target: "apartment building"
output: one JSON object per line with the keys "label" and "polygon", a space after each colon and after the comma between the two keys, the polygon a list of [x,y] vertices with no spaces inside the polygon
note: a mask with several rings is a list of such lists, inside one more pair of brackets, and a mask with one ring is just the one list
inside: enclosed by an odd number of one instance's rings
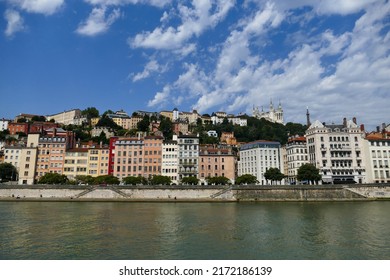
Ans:
{"label": "apartment building", "polygon": [[[144,138],[110,138],[115,139],[113,145],[111,145],[110,154],[110,162],[112,166],[112,174],[120,179],[130,176],[144,176]],[[114,149],[111,148],[114,147]]]}
{"label": "apartment building", "polygon": [[281,146],[279,142],[260,140],[241,145],[239,149],[238,176],[249,174],[254,175],[262,186],[268,184],[267,180],[265,179],[264,174],[269,168],[278,168],[282,173],[284,172],[283,168],[281,150]]}
{"label": "apartment building", "polygon": [[72,148],[74,149],[70,149],[65,152],[65,158],[64,163],[63,174],[67,176],[69,180],[74,180],[76,176],[82,175],[85,176],[87,175],[88,161],[88,148]]}
{"label": "apartment building", "polygon": [[47,130],[45,135],[40,136],[38,142],[38,149],[37,164],[36,173],[35,179],[38,179],[47,173],[56,173],[63,174],[64,162],[65,160],[66,150],[74,147],[75,143],[75,137],[74,133],[70,131],[66,131],[60,128],[56,128]]}
{"label": "apartment building", "polygon": [[0,119],[0,131],[3,131],[8,129],[8,124],[12,121],[8,120],[7,120],[3,118],[4,119]]}
{"label": "apartment building", "polygon": [[36,165],[38,153],[39,138],[40,134],[29,134],[27,139],[27,143],[26,147],[22,148],[20,155],[19,177],[18,184],[26,184],[30,185],[34,184],[34,180],[36,172]]}
{"label": "apartment building", "polygon": [[233,152],[232,148],[228,146],[205,145],[201,145],[199,151],[199,177],[201,184],[206,184],[206,179],[209,177],[218,177],[222,176],[228,178],[232,184],[234,183],[236,176],[236,156]]}
{"label": "apartment building", "polygon": [[291,184],[293,184],[297,182],[298,169],[303,165],[309,163],[308,159],[306,138],[303,136],[295,136],[289,138],[287,143],[285,147],[286,151],[286,159],[283,161],[286,163],[285,174],[287,176],[286,181]]}
{"label": "apartment building", "polygon": [[27,123],[23,123],[11,122],[9,123],[8,124],[8,128],[10,135],[15,135],[19,133],[29,134],[29,124]]}
{"label": "apartment building", "polygon": [[109,173],[109,147],[105,147],[101,145],[99,146],[89,147],[88,150],[87,175],[94,177],[110,174]]}
{"label": "apartment building", "polygon": [[343,123],[338,125],[334,124],[328,125],[317,120],[307,129],[306,134],[308,153],[308,162],[319,168],[323,183],[367,183],[366,172],[366,166],[365,159],[363,155],[364,129],[359,128],[356,122],[356,118],[348,121],[344,117]]}
{"label": "apartment building", "polygon": [[160,136],[146,136],[144,139],[144,165],[143,176],[147,178],[151,178],[155,175],[161,175],[162,157],[162,152],[163,140],[164,138]]}
{"label": "apartment building", "polygon": [[177,141],[169,140],[163,142],[162,149],[162,160],[161,175],[170,177],[173,183],[177,184],[178,182],[178,146]]}
{"label": "apartment building", "polygon": [[367,164],[367,182],[372,183],[390,183],[390,133],[385,131],[381,132],[371,133],[366,136],[364,143],[364,154],[366,159],[369,164]]}
{"label": "apartment building", "polygon": [[180,180],[186,177],[198,177],[198,168],[199,146],[199,137],[194,135],[179,135],[181,136],[174,135],[173,141],[177,141],[178,145],[178,170],[179,180]]}
{"label": "apartment building", "polygon": [[81,117],[81,110],[77,109],[73,109],[71,110],[65,111],[57,114],[49,115],[46,116],[46,119],[50,121],[50,120],[55,119],[53,120],[57,123],[65,124],[63,125],[75,124],[76,121],[75,120]]}

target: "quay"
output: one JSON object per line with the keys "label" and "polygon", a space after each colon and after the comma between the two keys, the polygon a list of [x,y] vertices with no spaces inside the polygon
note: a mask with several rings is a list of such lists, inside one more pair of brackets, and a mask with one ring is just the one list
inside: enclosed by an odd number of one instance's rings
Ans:
{"label": "quay", "polygon": [[0,184],[0,200],[5,201],[124,201],[141,201],[150,202],[154,201],[175,202],[213,202],[270,201],[359,201],[390,200],[390,184],[367,184],[345,185],[303,185],[271,186],[249,185],[239,186],[235,185],[221,186],[187,186],[183,185],[175,186],[152,186],[148,185],[132,186],[120,186],[116,185],[100,186],[49,185],[14,185]]}

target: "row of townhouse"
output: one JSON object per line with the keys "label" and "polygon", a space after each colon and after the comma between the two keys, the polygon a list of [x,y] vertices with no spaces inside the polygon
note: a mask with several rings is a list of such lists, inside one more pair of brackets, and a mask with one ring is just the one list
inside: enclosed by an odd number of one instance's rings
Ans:
{"label": "row of townhouse", "polygon": [[111,174],[121,179],[130,176],[143,176],[147,178],[157,175],[169,176],[174,183],[179,183],[185,177],[193,176],[199,178],[202,184],[206,182],[207,177],[225,176],[233,182],[237,176],[248,174],[255,175],[260,184],[269,184],[263,174],[271,167],[278,168],[287,176],[284,183],[292,184],[297,183],[297,175],[299,167],[309,162],[319,168],[323,183],[390,183],[390,132],[384,128],[376,133],[366,134],[363,126],[358,126],[355,119],[349,121],[345,119],[341,125],[329,125],[316,121],[307,129],[305,136],[291,137],[283,148],[279,142],[260,140],[240,145],[237,154],[230,145],[206,146],[199,144],[199,137],[192,135],[175,135],[172,140],[164,140],[162,136],[128,137],[111,137],[109,147],[93,144],[76,146],[74,134],[59,128],[50,129],[44,134],[29,134],[27,144],[23,146],[6,146],[5,151],[5,162],[9,162],[16,166],[19,174],[19,183],[30,184],[48,172],[62,173],[73,179],[78,175],[86,175],[97,176]]}
{"label": "row of townhouse", "polygon": [[363,125],[358,126],[355,118],[348,121],[344,118],[342,124],[330,124],[322,123],[318,120],[309,126],[304,137],[291,137],[286,145],[281,149],[286,161],[285,170],[287,177],[287,183],[296,183],[298,170],[301,165],[309,163],[312,164],[318,168],[322,177],[322,183],[390,183],[390,133],[388,128],[384,124],[382,129],[377,128],[377,132],[366,134]]}

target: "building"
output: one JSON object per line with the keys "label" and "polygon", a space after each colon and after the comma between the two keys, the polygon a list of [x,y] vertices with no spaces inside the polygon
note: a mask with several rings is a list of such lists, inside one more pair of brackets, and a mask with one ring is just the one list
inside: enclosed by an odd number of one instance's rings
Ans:
{"label": "building", "polygon": [[97,125],[100,120],[100,117],[93,117],[95,118],[91,118],[90,122],[93,127]]}
{"label": "building", "polygon": [[180,120],[181,121],[177,121],[173,122],[172,127],[173,125],[173,133],[177,135],[187,135],[189,132],[189,126],[188,122],[187,122]]}
{"label": "building", "polygon": [[54,128],[58,128],[59,126],[59,124],[51,122],[34,122],[29,125],[29,133],[44,133],[45,130],[53,129]]}
{"label": "building", "polygon": [[38,142],[38,148],[37,165],[36,170],[35,179],[38,179],[43,176],[47,173],[54,173],[63,174],[64,163],[67,149],[72,149],[75,145],[75,136],[74,132],[64,130],[60,128],[55,128],[47,130],[45,135],[40,135]]}
{"label": "building", "polygon": [[228,146],[201,145],[199,152],[199,167],[198,165],[200,184],[206,184],[206,179],[209,177],[220,177],[222,176],[228,178],[230,182],[234,184],[236,176],[236,156],[233,152],[232,148]]}
{"label": "building", "polygon": [[228,145],[237,145],[237,141],[235,137],[234,136],[234,132],[222,132],[220,139],[221,144],[222,143],[226,143]]}
{"label": "building", "polygon": [[12,123],[8,123],[8,128],[10,135],[15,135],[19,133],[23,133],[27,135],[29,132],[29,125],[28,123],[24,123],[10,122]]}
{"label": "building", "polygon": [[81,110],[77,109],[74,109],[66,111],[56,114],[46,116],[46,119],[50,121],[50,120],[54,120],[56,123],[60,123],[66,125],[72,124],[72,125],[76,124],[77,121],[76,120],[81,118],[82,114],[81,115]]}
{"label": "building", "polygon": [[29,134],[27,139],[27,143],[26,147],[22,148],[20,156],[19,177],[18,184],[26,184],[30,185],[34,184],[34,180],[36,173],[36,167],[38,152],[39,139],[40,135],[38,134]]}
{"label": "building", "polygon": [[162,164],[161,175],[170,177],[171,181],[175,184],[178,184],[178,146],[177,141],[169,140],[163,142],[162,149]]}
{"label": "building", "polygon": [[280,102],[279,105],[277,109],[274,108],[272,101],[270,103],[269,110],[268,112],[264,112],[262,107],[261,111],[260,112],[258,107],[253,107],[253,111],[252,113],[253,117],[260,119],[265,119],[268,121],[276,123],[284,124],[283,115],[283,110]]}
{"label": "building", "polygon": [[179,115],[179,119],[188,123],[189,124],[196,124],[198,119],[199,118],[201,117],[199,113],[195,110],[191,111],[193,112],[180,112]]}
{"label": "building", "polygon": [[0,119],[0,131],[3,131],[8,129],[8,124],[12,121],[8,120],[7,120],[3,118],[4,119]]}
{"label": "building", "polygon": [[20,114],[14,118],[14,122],[18,122],[20,120],[24,120],[29,122],[33,120],[31,119],[35,117],[40,117],[39,115],[29,114],[22,113]]}
{"label": "building", "polygon": [[100,133],[104,133],[107,139],[114,136],[114,133],[112,129],[107,127],[94,127],[91,131],[91,136],[94,137],[98,137],[102,134]]}
{"label": "building", "polygon": [[217,112],[213,114],[212,113],[211,119],[210,117],[212,124],[216,125],[221,124],[222,124],[225,118],[231,123],[234,125],[245,126],[247,126],[247,119],[245,118],[238,117],[231,114],[228,115],[227,113],[223,112]]}
{"label": "building", "polygon": [[65,158],[64,163],[63,174],[67,176],[69,180],[75,180],[76,176],[85,176],[89,173],[87,173],[88,163],[88,148],[72,148],[74,149],[70,149],[65,152]]}
{"label": "building", "polygon": [[207,135],[210,137],[218,137],[218,135],[216,131],[214,130],[209,130],[211,131],[207,131]]}
{"label": "building", "polygon": [[259,184],[263,185],[267,185],[269,182],[265,179],[264,174],[269,168],[277,168],[283,173],[283,168],[281,150],[281,146],[279,142],[260,140],[241,145],[239,149],[238,176],[249,174],[253,175],[258,179]]}
{"label": "building", "polygon": [[295,136],[289,138],[287,144],[285,145],[286,153],[286,164],[285,175],[287,176],[286,181],[291,184],[297,183],[298,168],[304,164],[309,163],[308,158],[306,138],[303,136]]}
{"label": "building", "polygon": [[159,136],[145,136],[144,139],[144,153],[143,176],[146,178],[150,178],[156,175],[161,175],[162,159],[162,155],[163,137]]}
{"label": "building", "polygon": [[306,137],[308,153],[308,161],[319,169],[322,176],[323,183],[367,183],[366,176],[366,167],[365,160],[363,153],[364,131],[363,127],[359,128],[356,122],[356,118],[348,121],[345,117],[341,125],[332,124],[328,125],[317,120],[306,130]]}
{"label": "building", "polygon": [[87,175],[94,177],[106,175],[110,174],[109,173],[109,148],[108,146],[98,145],[100,146],[96,146],[88,148],[88,158]]}
{"label": "building", "polygon": [[181,136],[174,135],[173,141],[177,141],[178,145],[178,169],[179,181],[186,177],[198,177],[198,170],[199,148],[199,137],[194,135],[179,135]]}
{"label": "building", "polygon": [[364,145],[364,154],[368,163],[366,167],[367,181],[369,183],[390,183],[390,132],[387,132],[385,129],[380,132],[376,132],[368,134],[365,138]]}
{"label": "building", "polygon": [[162,111],[161,110],[160,115],[171,120],[172,122],[173,120],[173,111]]}

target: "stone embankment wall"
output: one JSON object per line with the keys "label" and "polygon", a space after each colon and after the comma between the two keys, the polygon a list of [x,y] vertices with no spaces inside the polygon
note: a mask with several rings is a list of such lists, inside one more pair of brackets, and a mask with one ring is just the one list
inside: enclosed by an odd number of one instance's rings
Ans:
{"label": "stone embankment wall", "polygon": [[211,186],[103,186],[61,186],[39,185],[30,186],[22,185],[17,186],[0,184],[0,200],[44,200],[97,201],[110,200],[117,201],[223,201],[221,202],[236,201],[354,201],[382,199],[390,199],[390,184],[384,185],[343,185],[335,186],[331,185],[321,186]]}

